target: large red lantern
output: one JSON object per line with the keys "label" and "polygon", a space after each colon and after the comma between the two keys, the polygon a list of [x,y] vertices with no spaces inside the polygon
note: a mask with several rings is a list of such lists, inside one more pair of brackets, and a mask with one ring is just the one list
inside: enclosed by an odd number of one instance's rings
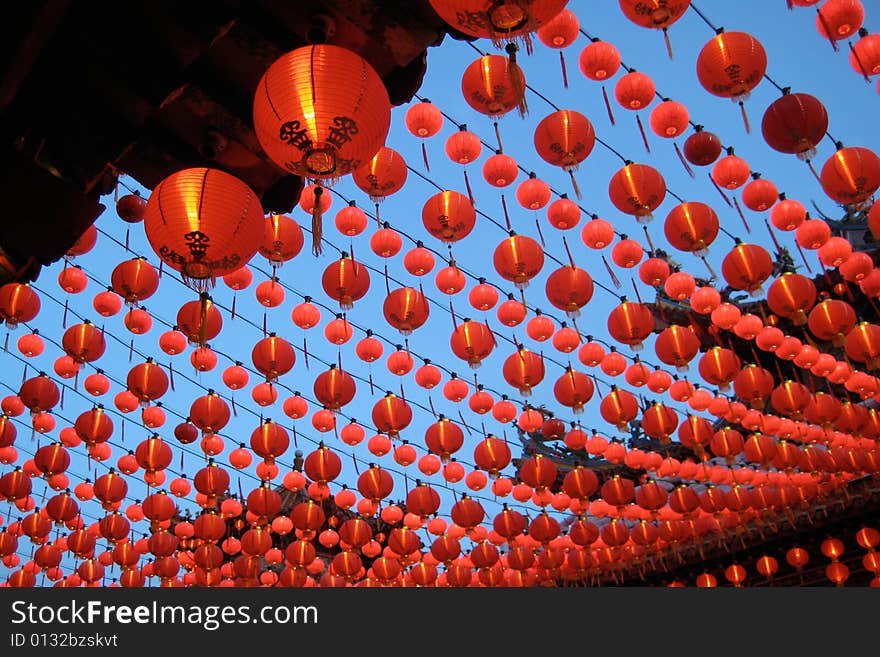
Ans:
{"label": "large red lantern", "polygon": [[583,373],[568,368],[557,380],[554,385],[554,395],[559,403],[572,409],[575,414],[582,413],[585,405],[592,398],[594,391],[594,385],[590,377]]}
{"label": "large red lantern", "polygon": [[763,247],[753,244],[739,243],[726,255],[722,263],[722,274],[727,283],[735,290],[744,290],[756,297],[761,291],[763,282],[771,275],[773,268],[773,262],[771,256]]}
{"label": "large red lantern", "polygon": [[622,107],[629,110],[638,110],[647,107],[655,98],[656,88],[652,78],[644,73],[631,70],[620,78],[615,86],[615,98]]}
{"label": "large red lantern", "polygon": [[639,406],[638,401],[634,395],[625,390],[612,386],[611,390],[602,400],[600,404],[600,413],[605,420],[611,424],[615,425],[619,430],[625,430],[629,422],[637,416],[639,411]]}
{"label": "large red lantern", "polygon": [[792,94],[785,94],[770,105],[765,112],[762,121],[762,134],[768,145],[775,150],[784,153],[795,154],[801,159],[810,159],[815,156],[817,144],[825,137],[828,126],[828,116],[824,105],[814,96],[802,92]]}
{"label": "large red lantern", "polygon": [[425,432],[424,440],[429,452],[438,455],[443,463],[448,462],[452,454],[456,453],[462,447],[464,440],[464,435],[461,428],[447,418],[441,415],[438,421],[428,426]]}
{"label": "large red lantern", "polygon": [[425,228],[436,238],[448,243],[455,242],[467,236],[474,228],[476,221],[476,213],[472,203],[467,196],[455,191],[445,190],[434,195],[425,202],[422,211],[422,218]]}
{"label": "large red lantern", "polygon": [[527,236],[511,234],[511,236],[501,242],[496,248],[493,255],[493,260],[496,271],[507,280],[514,282],[518,288],[524,288],[528,286],[530,280],[540,272],[544,264],[544,250],[537,241]]}
{"label": "large red lantern", "polygon": [[517,389],[524,396],[529,396],[534,388],[543,380],[545,372],[544,361],[540,354],[520,347],[517,351],[509,356],[505,361],[502,372],[507,383]]}
{"label": "large red lantern", "polygon": [[773,281],[768,290],[767,301],[771,310],[778,315],[789,319],[796,325],[804,325],[807,321],[807,313],[815,303],[817,293],[815,285],[811,279],[796,273],[786,272]]}
{"label": "large red lantern", "polygon": [[106,346],[103,331],[99,329],[89,322],[85,322],[70,327],[65,332],[62,339],[62,346],[65,352],[77,363],[92,362],[98,359],[103,355]]}
{"label": "large red lantern", "polygon": [[372,419],[378,430],[393,437],[409,425],[413,416],[411,406],[403,399],[388,392],[385,397],[377,401],[372,410]]}
{"label": "large red lantern", "polygon": [[371,200],[378,203],[401,189],[407,178],[407,167],[406,162],[398,152],[386,146],[382,146],[370,160],[354,170],[352,174],[354,182],[360,189],[368,194]]}
{"label": "large red lantern", "polygon": [[300,252],[304,244],[304,237],[302,229],[296,221],[285,215],[272,214],[264,219],[263,239],[259,248],[260,254],[267,258],[273,266],[278,266],[296,257]]}
{"label": "large red lantern", "polygon": [[356,390],[356,383],[349,373],[332,365],[329,369],[316,376],[313,386],[314,392],[317,399],[322,405],[331,410],[337,411],[353,400]]}
{"label": "large red lantern", "polygon": [[722,391],[729,390],[730,384],[741,369],[741,361],[733,350],[716,346],[703,354],[700,359],[698,367],[701,377],[710,384],[718,386]]}
{"label": "large red lantern", "polygon": [[408,335],[423,325],[428,319],[430,307],[426,298],[420,291],[409,287],[403,287],[391,291],[386,298],[383,305],[383,311],[386,321],[404,335]]}
{"label": "large red lantern", "polygon": [[125,300],[127,304],[134,305],[151,297],[159,287],[159,276],[155,268],[143,258],[134,258],[118,264],[114,269],[111,275],[111,284],[114,291]]}
{"label": "large red lantern", "polygon": [[808,327],[811,333],[821,340],[830,341],[835,346],[843,346],[846,335],[854,328],[856,321],[856,315],[852,307],[844,301],[833,299],[826,299],[813,307],[808,316]]}
{"label": "large red lantern", "polygon": [[39,297],[30,286],[20,283],[7,283],[0,287],[0,315],[10,329],[16,328],[19,323],[32,321],[39,312],[41,306]]}
{"label": "large red lantern", "polygon": [[870,199],[880,185],[880,159],[872,150],[862,147],[840,147],[823,165],[820,176],[823,189],[830,198],[842,204],[859,204]]}
{"label": "large red lantern", "polygon": [[618,49],[612,43],[596,40],[586,46],[581,52],[579,59],[579,67],[584,76],[595,81],[602,81],[615,76],[621,65],[621,57]]}
{"label": "large red lantern", "polygon": [[667,190],[665,181],[661,173],[649,165],[634,163],[629,163],[614,174],[609,183],[609,197],[617,209],[626,214],[633,215],[640,224],[648,223],[653,217],[652,212],[663,202]]}
{"label": "large red lantern", "polygon": [[[534,143],[536,151],[543,160],[552,165],[560,167],[570,175],[574,184],[574,172],[580,163],[589,156],[595,144],[595,131],[592,124],[586,116],[574,110],[558,110],[541,120],[534,132]],[[575,183],[575,192],[580,193]]]}
{"label": "large red lantern", "polygon": [[[713,95],[734,100],[742,105],[752,91],[762,80],[767,67],[767,55],[761,43],[751,35],[743,32],[721,32],[707,43],[698,55],[696,67],[698,79],[703,87]],[[748,131],[748,121],[746,127]]]}
{"label": "large red lantern", "polygon": [[431,5],[440,17],[454,28],[471,36],[491,39],[497,44],[516,38],[525,38],[556,17],[565,7],[567,0],[532,0],[526,3],[519,0],[430,0]]}
{"label": "large red lantern", "polygon": [[627,301],[624,299],[622,303],[614,308],[609,314],[607,321],[608,332],[616,341],[629,346],[635,350],[641,349],[642,343],[653,331],[655,322],[653,314],[648,307],[640,303]]}
{"label": "large red lantern", "polygon": [[168,378],[161,366],[148,358],[145,362],[135,366],[129,372],[127,376],[127,386],[129,391],[143,404],[155,401],[167,392],[169,384]]}
{"label": "large red lantern", "polygon": [[450,346],[454,354],[460,359],[465,361],[473,368],[478,368],[483,360],[490,355],[496,344],[495,338],[490,328],[484,323],[467,320],[457,324],[450,338]]}
{"label": "large red lantern", "polygon": [[370,64],[352,50],[329,44],[317,44],[296,49],[283,55],[270,66],[258,84],[253,107],[255,133],[262,147],[272,161],[285,170],[305,178],[333,180],[348,174],[374,156],[384,143],[390,126],[390,102],[385,85]]}
{"label": "large red lantern", "polygon": [[189,168],[172,174],[159,183],[153,191],[148,202],[144,221],[145,231],[153,249],[166,265],[181,273],[186,281],[195,288],[203,291],[213,286],[216,277],[231,273],[245,265],[257,251],[262,241],[264,221],[262,208],[258,197],[244,182],[221,170],[205,168]]}
{"label": "large red lantern", "polygon": [[56,383],[44,373],[40,373],[38,376],[27,379],[22,384],[18,392],[18,396],[23,404],[30,410],[32,414],[36,414],[50,411],[60,400],[60,392]]}
{"label": "large red lantern", "polygon": [[351,309],[355,301],[363,297],[369,289],[370,283],[370,278],[366,267],[344,253],[340,259],[330,264],[325,270],[322,276],[322,286],[329,297],[339,302],[340,306],[343,310]]}
{"label": "large red lantern", "polygon": [[216,393],[209,390],[208,394],[196,398],[191,405],[189,415],[192,423],[206,434],[214,434],[220,431],[228,423],[231,416],[229,405]]}
{"label": "large red lantern", "polygon": [[687,371],[689,362],[694,358],[700,347],[700,343],[691,326],[672,325],[660,332],[655,343],[655,350],[660,360],[667,364],[676,366],[679,371]]}
{"label": "large red lantern", "polygon": [[593,296],[594,286],[592,278],[587,271],[575,266],[563,266],[550,274],[546,282],[545,289],[547,298],[555,307],[564,311],[568,317],[578,317],[581,313],[581,309],[589,303]]}
{"label": "large red lantern", "polygon": [[682,251],[694,253],[699,256],[708,254],[708,248],[718,235],[720,224],[716,213],[709,205],[699,202],[685,202],[674,207],[667,216],[664,225],[664,231],[667,239],[673,247]]}
{"label": "large red lantern", "polygon": [[[476,111],[494,118],[499,117],[517,108],[522,116],[526,112],[525,94],[525,78],[521,68],[509,58],[499,55],[490,54],[477,59],[466,68],[462,77],[461,88],[464,99]],[[447,153],[450,150],[447,142]]]}
{"label": "large red lantern", "polygon": [[267,382],[273,382],[293,368],[296,360],[294,349],[286,340],[272,333],[255,344],[252,350],[252,360],[256,369],[265,376]]}

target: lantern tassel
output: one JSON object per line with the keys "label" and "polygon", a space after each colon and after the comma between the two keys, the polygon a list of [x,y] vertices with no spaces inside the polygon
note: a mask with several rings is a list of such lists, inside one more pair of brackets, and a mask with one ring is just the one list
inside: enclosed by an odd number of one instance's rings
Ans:
{"label": "lantern tassel", "polygon": [[546,248],[545,238],[544,238],[539,219],[536,216],[535,220],[537,232],[539,237],[542,248]]}
{"label": "lantern tassel", "polygon": [[506,45],[505,49],[509,57],[509,63],[508,70],[510,78],[512,91],[520,99],[517,108],[520,116],[524,118],[528,113],[528,108],[525,94],[526,90],[525,78],[521,69],[518,65],[516,55],[518,48],[512,41]]}
{"label": "lantern tassel", "polygon": [[322,247],[321,243],[322,237],[322,218],[323,212],[321,208],[321,196],[323,193],[323,189],[320,185],[315,188],[315,195],[314,206],[312,210],[312,252],[317,258],[322,252]]}
{"label": "lantern tassel", "polygon": [[475,201],[471,186],[468,177],[466,168],[463,172],[464,174],[464,179],[469,199],[471,204],[475,206]]}
{"label": "lantern tassel", "polygon": [[614,126],[616,123],[605,85],[602,86],[602,91],[604,102],[609,119],[612,126]]}
{"label": "lantern tassel", "polygon": [[821,184],[821,179],[818,173],[813,165],[811,160],[807,159],[809,160],[805,160],[809,169],[815,180]]}
{"label": "lantern tassel", "polygon": [[642,226],[645,236],[651,251],[652,257],[656,250],[653,242],[648,231],[648,226]]}
{"label": "lantern tassel", "polygon": [[831,37],[832,31],[825,17],[821,12],[821,8],[817,8],[818,17],[826,33],[828,39],[834,51],[838,52],[839,48],[835,40]]}
{"label": "lantern tassel", "polygon": [[745,130],[747,134],[750,134],[751,132],[750,124],[745,106],[743,101],[739,101],[740,108]]}
{"label": "lantern tassel", "polygon": [[852,58],[855,60],[863,77],[866,82],[870,83],[870,78],[862,61],[858,53],[853,46],[850,41],[848,44]]}
{"label": "lantern tassel", "polygon": [[575,264],[570,248],[564,235],[562,237],[563,244],[571,266],[573,268],[575,268]]}
{"label": "lantern tassel", "polygon": [[371,370],[371,368],[368,377],[368,379],[370,387],[370,393],[373,394],[374,392],[374,384]]}
{"label": "lantern tassel", "polygon": [[508,231],[512,230],[512,225],[510,219],[505,197],[503,193],[499,196],[501,196],[501,203],[506,225]]}
{"label": "lantern tassel", "polygon": [[812,270],[800,244],[795,240],[795,244],[802,259],[806,268],[809,273],[813,273],[813,270]]}
{"label": "lantern tassel", "polygon": [[237,417],[237,407],[235,401],[234,396],[231,396],[231,400],[232,412],[234,417]]}
{"label": "lantern tassel", "polygon": [[712,279],[717,280],[717,273],[713,269],[708,261],[705,256],[701,256],[701,259],[705,265],[710,274]]}
{"label": "lantern tassel", "polygon": [[129,252],[130,234],[130,229],[126,228],[125,238],[124,245],[124,249]]}
{"label": "lantern tassel", "polygon": [[733,207],[733,206],[730,200],[721,188],[715,181],[712,177],[710,173],[706,173],[715,188],[729,207]]}
{"label": "lantern tassel", "polygon": [[7,332],[5,336],[3,348],[4,352],[8,352],[9,336],[9,332]]}
{"label": "lantern tassel", "polygon": [[204,347],[206,340],[206,330],[207,320],[208,304],[209,298],[207,294],[202,294],[200,297],[200,321],[198,335],[198,343],[200,347]]}
{"label": "lantern tassel", "polygon": [[233,300],[231,308],[231,319],[235,320],[236,312],[236,304],[237,294],[234,293],[233,298]]}
{"label": "lantern tassel", "polygon": [[493,125],[495,134],[499,152],[500,151],[503,151],[503,146],[499,126],[498,122],[494,120]]}
{"label": "lantern tassel", "polygon": [[647,152],[649,153],[651,152],[650,147],[644,127],[639,116],[636,114],[636,119],[637,123],[642,139],[642,140]]}
{"label": "lantern tassel", "polygon": [[733,197],[733,201],[735,208],[741,219],[748,234],[750,234],[751,230],[746,218],[740,206],[736,197]]}
{"label": "lantern tassel", "polygon": [[665,26],[662,30],[669,59],[672,60],[674,59],[673,50],[671,40],[668,33],[668,30]]}
{"label": "lantern tassel", "polygon": [[171,390],[173,391],[175,390],[174,375],[173,365],[170,361],[168,367],[170,377],[169,381],[170,381]]}
{"label": "lantern tassel", "polygon": [[565,59],[564,54],[562,50],[560,50],[559,55],[564,88],[567,89],[569,88],[569,84]]}
{"label": "lantern tassel", "polygon": [[577,199],[582,200],[582,195],[576,179],[574,173],[574,168],[569,168],[568,171],[569,175],[572,185],[574,191]]}
{"label": "lantern tassel", "polygon": [[309,368],[309,355],[306,338],[304,336],[303,341],[303,349],[304,361],[307,371]]}
{"label": "lantern tassel", "polygon": [[673,145],[676,153],[683,166],[691,178],[695,178],[695,174],[692,168],[687,161],[683,155],[677,143],[674,142]]}
{"label": "lantern tassel", "polygon": [[615,287],[619,289],[621,287],[621,283],[608,262],[604,255],[602,255],[602,260],[605,267]]}
{"label": "lantern tassel", "polygon": [[423,141],[421,145],[422,156],[426,171],[430,172],[430,167],[425,142]]}
{"label": "lantern tassel", "polygon": [[129,358],[129,362],[132,362],[133,358],[133,337],[130,341]]}
{"label": "lantern tassel", "polygon": [[62,328],[66,329],[67,327],[67,320],[69,305],[68,300],[65,300],[63,315],[62,320]]}

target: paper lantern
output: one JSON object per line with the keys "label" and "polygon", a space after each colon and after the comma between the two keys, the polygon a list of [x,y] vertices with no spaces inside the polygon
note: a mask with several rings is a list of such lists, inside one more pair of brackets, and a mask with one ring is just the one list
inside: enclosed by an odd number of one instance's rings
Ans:
{"label": "paper lantern", "polygon": [[170,175],[158,184],[151,195],[146,209],[144,223],[146,234],[156,254],[171,268],[181,273],[188,284],[201,291],[212,287],[217,276],[229,274],[245,265],[257,251],[263,236],[263,212],[258,198],[248,186],[233,176],[217,169],[191,168]]}
{"label": "paper lantern", "polygon": [[378,203],[401,189],[406,181],[408,172],[406,163],[402,156],[395,150],[383,145],[373,157],[352,172],[353,181],[363,191],[368,194],[371,200]]}
{"label": "paper lantern", "polygon": [[450,190],[445,190],[430,197],[425,203],[422,209],[422,216],[423,224],[430,234],[443,242],[450,243],[458,241],[470,234],[476,223],[476,212],[473,205],[468,197],[458,192]]}

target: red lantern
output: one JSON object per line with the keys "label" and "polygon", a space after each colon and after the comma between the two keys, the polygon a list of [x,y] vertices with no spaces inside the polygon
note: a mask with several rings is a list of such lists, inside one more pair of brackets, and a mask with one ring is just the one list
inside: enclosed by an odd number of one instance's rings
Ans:
{"label": "red lantern", "polygon": [[254,125],[257,138],[269,158],[283,169],[306,178],[337,179],[355,169],[373,157],[384,143],[390,124],[390,103],[385,85],[370,64],[352,50],[329,44],[318,44],[298,48],[282,56],[271,65],[258,84],[254,102]]}
{"label": "red lantern", "polygon": [[796,325],[802,325],[806,323],[807,317],[806,313],[811,309],[816,300],[816,287],[812,280],[800,274],[787,272],[775,280],[768,289],[767,300],[770,309],[776,314],[791,320]]}
{"label": "red lantern", "polygon": [[231,273],[246,264],[257,251],[263,236],[263,212],[258,198],[246,184],[233,176],[217,169],[192,168],[179,171],[162,180],[152,192],[146,209],[144,223],[147,236],[153,249],[166,264],[183,275],[185,280],[197,289],[203,290],[212,286],[216,277]]}
{"label": "red lantern", "polygon": [[767,65],[767,58],[765,50],[759,41],[749,34],[742,32],[721,32],[707,43],[702,49],[697,59],[697,76],[702,86],[713,95],[733,100],[742,103],[763,78]]}
{"label": "red lantern", "polygon": [[615,98],[622,107],[629,110],[638,110],[648,106],[653,102],[656,90],[655,85],[651,77],[646,74],[631,70],[619,79],[615,87]]}
{"label": "red lantern", "polygon": [[594,288],[592,277],[587,271],[574,266],[563,266],[551,273],[546,282],[546,297],[556,307],[564,311],[568,317],[577,317],[581,315],[581,310],[592,299]]}
{"label": "red lantern", "polygon": [[340,259],[330,264],[325,270],[322,276],[322,285],[326,294],[331,298],[339,302],[340,306],[343,310],[351,309],[354,303],[365,295],[369,288],[370,282],[369,273],[364,266],[344,253]]}
{"label": "red lantern", "polygon": [[845,337],[853,328],[856,322],[855,312],[849,304],[843,301],[832,299],[827,299],[813,307],[808,316],[808,327],[811,333],[821,340],[830,341],[836,346],[843,346]]}
{"label": "red lantern", "polygon": [[694,358],[700,347],[700,343],[691,326],[671,325],[659,334],[655,343],[655,350],[660,360],[669,365],[675,365],[679,372],[688,370],[688,363]]}
{"label": "red lantern", "polygon": [[284,215],[271,214],[264,221],[263,239],[259,248],[260,254],[267,258],[273,266],[278,266],[296,257],[300,252],[304,244],[304,237],[302,229],[296,221]]}
{"label": "red lantern", "polygon": [[[466,102],[476,111],[494,118],[499,117],[517,108],[522,116],[525,112],[525,78],[521,68],[508,57],[490,54],[475,60],[464,71],[461,83],[462,94]],[[447,153],[451,150],[447,142]],[[452,159],[461,162],[459,158]],[[469,153],[474,149],[468,148]]]}
{"label": "red lantern", "polygon": [[602,81],[614,76],[621,66],[621,57],[617,48],[611,43],[596,40],[586,46],[582,51],[579,57],[579,67],[582,73],[588,78],[595,81]]}
{"label": "red lantern", "polygon": [[422,211],[422,218],[425,228],[435,237],[446,243],[455,242],[467,236],[473,230],[476,220],[476,213],[472,203],[467,196],[455,191],[446,190],[434,195],[425,202]]}
{"label": "red lantern", "polygon": [[719,187],[730,190],[737,189],[745,184],[748,180],[750,176],[750,169],[747,161],[733,154],[732,149],[729,149],[727,155],[716,162],[712,169],[711,174],[712,179]]}
{"label": "red lantern", "polygon": [[[592,124],[586,116],[574,110],[558,110],[541,120],[534,132],[534,143],[536,151],[543,160],[552,165],[560,167],[572,176],[578,165],[590,155],[595,144],[595,131]],[[575,191],[579,191],[575,184]]]}
{"label": "red lantern", "polygon": [[750,244],[739,243],[726,255],[722,263],[722,274],[729,285],[735,290],[744,290],[755,296],[762,291],[762,283],[771,275],[773,268],[773,263],[769,253],[761,246]]}
{"label": "red lantern", "polygon": [[509,356],[505,361],[502,372],[507,383],[518,390],[524,396],[529,396],[533,388],[543,380],[545,370],[543,358],[539,354],[520,347],[517,351]]}
{"label": "red lantern", "polygon": [[594,391],[594,385],[591,379],[585,374],[568,368],[557,380],[554,385],[554,395],[559,403],[572,409],[574,413],[582,413],[585,404],[592,398]]}
{"label": "red lantern", "polygon": [[393,437],[408,426],[412,420],[412,410],[405,400],[388,392],[384,398],[375,403],[372,412],[372,419],[378,430]]}
{"label": "red lantern", "polygon": [[551,189],[547,183],[537,178],[535,172],[529,173],[529,178],[519,184],[516,191],[516,197],[519,204],[526,209],[537,210],[543,208],[550,202],[551,194]]}
{"label": "red lantern", "polygon": [[103,355],[106,346],[103,332],[88,321],[71,327],[66,330],[62,339],[62,346],[67,354],[77,363],[92,362],[98,359]]}
{"label": "red lantern", "polygon": [[801,159],[810,159],[815,156],[817,144],[825,137],[828,126],[827,112],[823,104],[813,96],[802,92],[792,94],[785,94],[770,105],[765,112],[762,122],[762,134],[768,145],[775,150],[784,153],[795,154]]}
{"label": "red lantern", "polygon": [[700,202],[687,202],[678,205],[668,214],[664,225],[664,231],[668,241],[673,247],[686,252],[692,252],[698,255],[707,255],[709,245],[716,239],[719,229],[719,222],[716,212],[709,206]]}
{"label": "red lantern", "polygon": [[432,6],[439,16],[455,29],[475,37],[489,38],[498,43],[518,37],[525,38],[556,17],[565,8],[566,0],[538,0],[527,3],[511,0],[488,3],[481,0],[430,0]]}
{"label": "red lantern", "polygon": [[339,368],[332,366],[327,370],[318,375],[315,379],[313,387],[316,398],[322,405],[331,410],[337,411],[354,399],[356,391],[356,384],[350,374]]}
{"label": "red lantern", "polygon": [[222,328],[222,317],[210,296],[204,295],[200,300],[185,302],[177,313],[177,327],[187,338],[190,343],[202,346],[219,335]]}
{"label": "red lantern", "polygon": [[460,359],[465,361],[473,368],[477,368],[485,358],[490,355],[496,343],[493,333],[486,324],[470,320],[466,320],[456,326],[450,338],[450,346],[454,354]]}
{"label": "red lantern", "polygon": [[699,125],[695,133],[689,136],[684,145],[683,152],[686,159],[692,164],[699,166],[707,166],[715,162],[721,154],[723,147],[721,140],[713,133],[703,130]]}
{"label": "red lantern", "polygon": [[111,275],[111,284],[114,291],[125,300],[127,304],[134,305],[151,297],[158,290],[159,279],[157,270],[143,258],[135,258],[118,264],[114,269]]}
{"label": "red lantern", "polygon": [[29,285],[18,283],[7,283],[0,287],[0,315],[10,329],[15,329],[20,322],[29,322],[36,317],[40,309],[40,298]]}
{"label": "red lantern", "polygon": [[842,204],[858,204],[870,199],[880,185],[880,159],[871,149],[860,147],[840,147],[823,165],[820,176],[823,189],[830,198]]}
{"label": "red lantern", "polygon": [[466,126],[461,126],[459,130],[448,137],[444,147],[447,155],[453,162],[464,165],[474,161],[479,158],[482,148],[482,143],[479,137],[473,133],[467,131]]}
{"label": "red lantern", "polygon": [[795,230],[803,223],[807,216],[806,209],[803,204],[796,200],[783,198],[771,208],[770,215],[770,219],[774,226],[780,230],[787,231]]}
{"label": "red lantern", "polygon": [[678,102],[670,100],[664,100],[652,110],[649,118],[651,130],[657,135],[663,138],[674,138],[684,133],[689,126],[689,121],[690,117],[686,106]]}
{"label": "red lantern", "polygon": [[833,42],[851,37],[858,32],[864,22],[864,8],[861,0],[830,0],[817,10],[817,15],[815,20],[816,28],[821,36]]}
{"label": "red lantern", "polygon": [[528,286],[529,281],[541,271],[544,263],[544,251],[538,242],[529,237],[512,233],[509,237],[501,242],[496,248],[493,255],[493,260],[496,271],[505,279],[514,282],[517,287],[522,289]]}
{"label": "red lantern", "polygon": [[400,190],[403,186],[407,178],[407,165],[402,156],[395,150],[386,146],[382,146],[371,159],[352,171],[353,181],[360,189],[368,194],[371,200],[377,203]]}
{"label": "red lantern", "polygon": [[650,165],[630,163],[625,166],[614,174],[609,183],[609,197],[617,209],[626,214],[633,215],[640,224],[648,223],[653,217],[652,213],[664,200],[666,193],[666,184],[662,175]]}

